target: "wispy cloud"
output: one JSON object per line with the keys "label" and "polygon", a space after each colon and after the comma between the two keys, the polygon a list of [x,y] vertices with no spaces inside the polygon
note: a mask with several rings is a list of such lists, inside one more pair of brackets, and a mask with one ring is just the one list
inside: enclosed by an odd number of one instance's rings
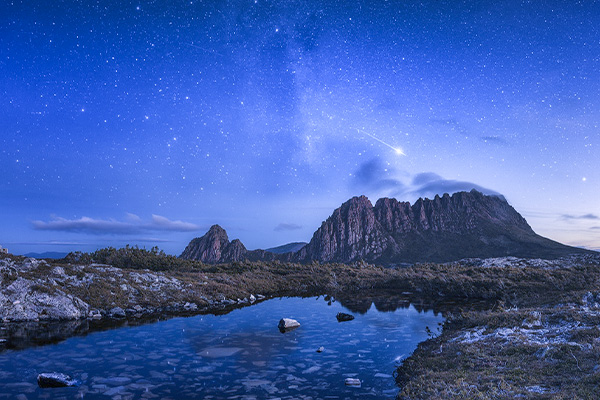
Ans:
{"label": "wispy cloud", "polygon": [[501,194],[493,190],[481,186],[471,182],[465,181],[446,179],[432,172],[426,172],[415,175],[412,181],[412,188],[411,192],[420,196],[433,196],[437,194],[441,195],[445,193],[452,193],[462,191],[469,191],[474,189],[486,195],[501,196]]}
{"label": "wispy cloud", "polygon": [[354,174],[352,185],[360,189],[364,189],[377,191],[384,190],[392,190],[395,192],[400,192],[405,189],[405,185],[399,180],[394,177],[395,171],[390,167],[385,166],[381,160],[377,158],[375,158],[360,165],[358,169]]}
{"label": "wispy cloud", "polygon": [[273,229],[276,231],[289,231],[298,230],[302,229],[302,226],[292,223],[280,223]]}
{"label": "wispy cloud", "polygon": [[[373,159],[360,165],[354,174],[351,184],[352,188],[360,190],[364,194],[386,195],[395,197],[408,196],[433,197],[437,194],[442,196],[445,192],[450,194],[461,191],[470,191],[473,189],[477,190],[487,195],[503,196],[496,191],[468,181],[446,179],[439,175],[433,172],[425,172],[414,175],[402,174],[390,167],[385,165],[378,159]],[[398,176],[403,176],[408,183],[404,183]]]}
{"label": "wispy cloud", "polygon": [[41,230],[71,232],[80,232],[92,234],[137,234],[147,232],[165,231],[176,232],[188,232],[200,230],[200,226],[190,223],[182,221],[172,221],[165,217],[157,215],[153,215],[149,221],[145,221],[135,214],[127,214],[125,220],[107,219],[96,219],[84,216],[78,219],[68,219],[60,217],[54,217],[49,221],[43,221],[37,220],[32,222],[34,229]]}
{"label": "wispy cloud", "polygon": [[579,215],[561,214],[561,218],[565,220],[600,220],[600,216],[590,213],[587,214]]}

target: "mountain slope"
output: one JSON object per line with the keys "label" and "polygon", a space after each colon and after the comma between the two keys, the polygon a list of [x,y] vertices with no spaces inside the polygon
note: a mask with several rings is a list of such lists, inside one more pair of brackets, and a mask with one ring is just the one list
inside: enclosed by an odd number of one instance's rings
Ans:
{"label": "mountain slope", "polygon": [[420,262],[445,262],[468,258],[484,258],[508,256],[531,258],[555,258],[571,254],[592,252],[584,249],[567,246],[537,235],[522,216],[501,196],[488,196],[473,190],[469,192],[459,192],[452,195],[437,196],[433,199],[419,199],[413,204],[388,198],[379,199],[374,207],[366,196],[354,197],[335,210],[314,234],[310,242],[295,252],[279,254],[263,250],[247,251],[238,239],[230,243],[223,229],[214,225],[204,237],[192,240],[181,257],[199,260],[209,263],[228,262],[245,259],[253,260],[309,262],[313,261],[346,263],[361,260],[383,265]]}
{"label": "mountain slope", "polygon": [[294,253],[298,251],[307,245],[309,243],[303,242],[294,242],[290,243],[275,247],[267,249],[265,251],[277,254],[292,253]]}

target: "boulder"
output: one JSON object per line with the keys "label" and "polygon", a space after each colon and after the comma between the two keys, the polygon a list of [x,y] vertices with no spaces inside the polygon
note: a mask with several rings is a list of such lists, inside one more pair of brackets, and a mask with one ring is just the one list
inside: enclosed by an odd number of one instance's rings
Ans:
{"label": "boulder", "polygon": [[338,322],[350,321],[354,319],[355,317],[352,315],[339,312],[336,316]]}
{"label": "boulder", "polygon": [[321,346],[315,351],[318,353],[320,353],[324,351],[324,347],[322,346]]}
{"label": "boulder", "polygon": [[77,386],[78,382],[69,376],[62,373],[53,372],[49,373],[42,373],[38,375],[37,380],[38,384],[40,388],[47,388],[68,387]]}
{"label": "boulder", "polygon": [[282,318],[279,322],[278,327],[279,329],[282,333],[290,330],[298,328],[301,324],[299,322],[293,319],[287,318]]}
{"label": "boulder", "polygon": [[355,378],[346,378],[345,381],[345,385],[348,386],[352,386],[359,387],[361,386],[361,382],[359,379]]}
{"label": "boulder", "polygon": [[122,308],[118,307],[113,307],[109,312],[110,316],[114,318],[124,318],[126,317],[126,313],[125,312]]}

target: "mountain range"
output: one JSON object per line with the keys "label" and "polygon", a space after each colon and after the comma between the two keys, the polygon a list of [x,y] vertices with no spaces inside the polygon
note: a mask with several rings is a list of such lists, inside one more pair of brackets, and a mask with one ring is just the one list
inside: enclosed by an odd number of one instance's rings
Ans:
{"label": "mountain range", "polygon": [[469,258],[484,258],[508,256],[550,259],[572,254],[587,253],[592,251],[564,245],[536,234],[522,216],[501,196],[489,196],[473,190],[438,196],[433,199],[419,199],[413,204],[390,198],[379,199],[374,206],[366,196],[354,197],[342,204],[317,230],[308,244],[295,243],[268,250],[247,250],[239,240],[229,241],[226,231],[218,225],[213,225],[203,237],[192,239],[180,257],[186,259],[191,259],[213,264],[243,260],[258,261],[278,261],[307,263],[313,261],[348,263],[361,260],[380,265],[390,265],[421,262],[446,262]]}

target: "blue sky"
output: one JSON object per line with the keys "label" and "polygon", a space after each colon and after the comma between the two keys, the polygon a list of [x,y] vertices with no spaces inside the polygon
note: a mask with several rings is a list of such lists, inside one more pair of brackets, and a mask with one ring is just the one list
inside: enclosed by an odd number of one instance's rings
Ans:
{"label": "blue sky", "polygon": [[404,200],[474,188],[504,195],[538,233],[564,243],[600,249],[599,171],[596,150],[600,145],[600,4],[596,1],[568,2],[544,1],[404,1],[189,1],[164,2],[8,1],[0,5],[0,159],[4,178],[0,182],[0,244],[15,253],[82,250],[129,244],[158,247],[179,255],[187,243],[217,222],[251,249],[270,247],[293,241],[307,241],[330,212],[351,196],[365,194],[373,201],[386,195]]}

